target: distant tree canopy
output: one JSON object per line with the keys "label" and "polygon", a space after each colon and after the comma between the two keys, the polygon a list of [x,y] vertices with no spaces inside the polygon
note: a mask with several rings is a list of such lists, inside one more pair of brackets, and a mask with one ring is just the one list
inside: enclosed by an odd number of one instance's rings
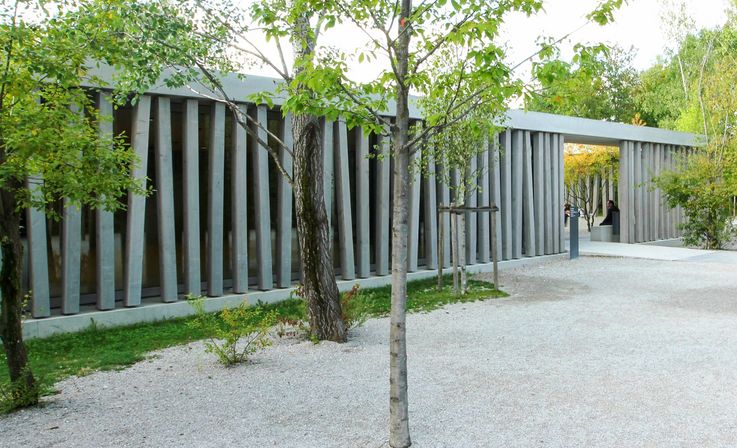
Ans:
{"label": "distant tree canopy", "polygon": [[632,65],[633,52],[601,44],[592,46],[576,45],[574,58],[569,62],[558,59],[556,54],[533,65],[533,75],[539,84],[537,89],[530,92],[527,98],[526,105],[529,110],[545,112],[618,122],[630,122],[637,112],[635,100],[632,94],[639,86],[639,75]]}

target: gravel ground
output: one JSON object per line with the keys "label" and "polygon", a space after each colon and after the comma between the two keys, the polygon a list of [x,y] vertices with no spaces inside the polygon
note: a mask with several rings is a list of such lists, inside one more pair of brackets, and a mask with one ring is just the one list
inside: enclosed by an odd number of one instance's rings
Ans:
{"label": "gravel ground", "polygon": [[[511,298],[448,307],[428,314],[413,314],[408,318],[411,432],[416,447],[737,447],[737,266],[608,258],[585,257],[575,261],[558,261],[505,272],[502,281]],[[0,419],[0,446],[14,447],[386,447],[388,391],[387,319],[374,319],[356,331],[347,345],[282,341],[256,356],[252,364],[229,369],[220,367],[196,344],[157,352],[152,359],[119,372],[103,372],[59,383],[60,394],[46,398],[42,408],[22,411]]]}

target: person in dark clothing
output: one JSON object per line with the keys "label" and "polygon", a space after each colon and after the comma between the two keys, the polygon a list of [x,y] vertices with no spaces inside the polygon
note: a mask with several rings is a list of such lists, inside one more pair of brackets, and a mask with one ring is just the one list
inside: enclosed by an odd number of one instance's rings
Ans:
{"label": "person in dark clothing", "polygon": [[613,212],[619,212],[618,208],[615,204],[613,200],[609,200],[608,202],[607,200],[607,214],[605,218],[600,224],[600,226],[611,225],[613,224],[612,219],[613,221]]}
{"label": "person in dark clothing", "polygon": [[567,227],[568,222],[571,212],[571,204],[567,203],[564,206],[564,227]]}

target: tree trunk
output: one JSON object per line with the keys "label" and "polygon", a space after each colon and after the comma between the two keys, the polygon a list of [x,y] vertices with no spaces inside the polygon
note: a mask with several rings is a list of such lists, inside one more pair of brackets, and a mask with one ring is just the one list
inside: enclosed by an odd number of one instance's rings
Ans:
{"label": "tree trunk", "polygon": [[[294,144],[293,153],[293,181],[298,237],[300,245],[302,263],[303,295],[307,303],[309,319],[312,335],[320,340],[328,340],[336,342],[346,342],[347,332],[343,319],[340,300],[340,294],[336,283],[325,203],[323,183],[324,163],[319,121],[316,117],[294,113],[292,120],[292,128]],[[295,69],[297,76],[303,69],[300,64],[313,58],[317,39],[311,30],[310,17],[315,11],[306,11],[296,18],[292,39],[296,58]],[[314,95],[307,86],[298,86],[297,89],[309,95]],[[332,136],[322,136],[322,138],[332,138]]]}
{"label": "tree trunk", "polygon": [[1,256],[0,283],[1,304],[0,315],[0,334],[7,360],[8,369],[11,382],[23,392],[19,395],[14,393],[15,406],[24,406],[33,405],[38,402],[38,392],[34,377],[28,364],[27,352],[22,336],[22,305],[23,299],[20,283],[22,267],[21,263],[23,250],[19,232],[20,224],[20,217],[15,199],[14,191],[19,185],[14,185],[0,191],[0,251]]}
{"label": "tree trunk", "polygon": [[303,295],[307,303],[310,326],[313,335],[319,339],[337,342],[346,342],[347,333],[342,316],[339,291],[336,283],[329,234],[329,228],[324,200],[323,179],[323,155],[320,134],[319,120],[311,116],[294,114],[292,120],[292,125],[294,140],[294,171],[293,180],[296,212],[297,228],[302,260],[302,279],[304,290]]}
{"label": "tree trunk", "polygon": [[412,0],[402,0],[400,12],[399,33],[396,50],[397,60],[397,101],[397,110],[393,144],[395,157],[394,174],[392,241],[392,286],[390,326],[390,425],[389,445],[393,448],[405,448],[412,445],[409,430],[406,334],[406,318],[408,251],[408,217],[409,165],[410,150],[407,146],[409,125],[409,91],[406,78],[408,71],[411,30],[408,20],[411,13]]}

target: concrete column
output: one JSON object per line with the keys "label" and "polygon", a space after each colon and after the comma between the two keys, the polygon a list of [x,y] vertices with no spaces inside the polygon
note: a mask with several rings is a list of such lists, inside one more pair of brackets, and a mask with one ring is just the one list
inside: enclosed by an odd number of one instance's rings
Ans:
{"label": "concrete column", "polygon": [[[484,150],[478,154],[477,160],[478,166],[480,190],[477,193],[480,207],[488,207],[490,202],[489,161],[488,140],[484,140]],[[487,212],[477,213],[477,222],[478,228],[477,237],[479,248],[479,261],[487,264],[490,260],[490,244],[489,239],[490,235],[489,220],[490,214]]]}
{"label": "concrete column", "polygon": [[411,177],[409,189],[409,195],[408,234],[408,268],[409,272],[417,271],[418,267],[419,230],[420,197],[421,175],[418,164],[418,162],[421,156],[419,150],[410,156],[410,163]]}
{"label": "concrete column", "polygon": [[[466,251],[466,261],[469,266],[477,263],[477,217],[478,213],[466,213],[466,239],[465,243]],[[467,192],[466,205],[470,207],[477,207],[477,194],[478,172],[477,157],[470,157],[468,170],[469,178],[467,182],[468,188]]]}
{"label": "concrete column", "polygon": [[628,194],[629,213],[631,218],[629,221],[629,227],[630,243],[636,243],[636,184],[635,165],[636,155],[635,148],[636,150],[635,142],[630,141],[629,143],[628,172],[628,182],[627,180],[628,188],[627,194]]}
{"label": "concrete column", "polygon": [[612,167],[610,167],[608,173],[607,179],[608,191],[608,200],[613,200],[619,207],[619,199],[615,197],[614,180],[614,172]]}
{"label": "concrete column", "polygon": [[223,262],[224,220],[224,168],[225,108],[222,103],[214,103],[211,108],[210,117],[208,191],[209,200],[207,214],[208,223],[207,230],[207,295],[213,297],[223,296]]}
{"label": "concrete column", "polygon": [[380,152],[377,156],[376,169],[376,188],[374,209],[375,225],[375,240],[374,244],[375,256],[375,270],[377,276],[389,275],[389,250],[390,230],[389,226],[390,208],[390,159],[391,161],[389,130],[385,129],[385,135],[379,137],[379,142],[377,147]]}
{"label": "concrete column", "polygon": [[183,192],[184,212],[183,235],[183,265],[185,294],[192,294],[197,296],[201,294],[200,233],[199,175],[199,153],[198,122],[199,116],[197,100],[191,99],[185,101],[183,128]]}
{"label": "concrete column", "polygon": [[[128,307],[137,306],[141,304],[143,255],[145,210],[146,199],[143,195],[129,194],[128,199],[127,227],[125,247],[124,294],[124,305]],[[131,145],[139,161],[132,171],[132,176],[140,181],[144,188],[146,183],[149,142],[149,121],[152,97],[145,95],[140,97],[133,111],[131,138]]]}
{"label": "concrete column", "polygon": [[523,206],[523,169],[524,131],[514,130],[512,136],[512,148],[511,152],[512,170],[512,249],[512,257],[517,259],[522,257],[523,230],[522,228]]}
{"label": "concrete column", "polygon": [[650,213],[650,209],[649,180],[649,173],[650,169],[649,162],[649,157],[651,150],[651,145],[645,142],[642,146],[642,181],[641,192],[643,208],[642,220],[643,226],[643,241],[650,241],[650,228],[651,224]]}
{"label": "concrete column", "polygon": [[[281,288],[290,287],[292,282],[292,244],[293,230],[292,221],[293,193],[292,188],[287,179],[280,175],[278,179],[277,191],[278,201],[277,228],[276,253],[278,257],[277,276],[277,286]],[[293,149],[292,115],[288,114],[280,120],[280,136],[284,144],[291,150]],[[288,174],[293,175],[293,162],[291,154],[282,147],[278,150],[281,165]]]}
{"label": "concrete column", "polygon": [[543,163],[544,181],[543,185],[544,195],[544,206],[543,210],[544,216],[544,238],[545,248],[544,252],[546,255],[554,253],[553,234],[553,197],[552,193],[553,185],[553,178],[552,174],[553,166],[553,153],[551,143],[551,137],[549,133],[545,133],[543,139]]}
{"label": "concrete column", "polygon": [[635,243],[641,243],[642,241],[642,192],[642,143],[635,141],[634,174],[633,184],[635,192]]}
{"label": "concrete column", "polygon": [[[662,239],[662,205],[661,190],[657,187],[654,191],[654,200],[653,204],[654,214],[654,227],[655,239],[658,240]],[[660,175],[661,169],[661,158],[662,144],[655,144],[653,154],[654,158],[653,171],[656,177]]]}
{"label": "concrete column", "polygon": [[355,267],[353,243],[353,233],[351,209],[348,152],[347,129],[344,121],[337,121],[338,130],[334,134],[334,154],[336,183],[337,227],[339,238],[339,247],[341,274],[342,280],[351,280],[355,278]]}
{"label": "concrete column", "polygon": [[552,211],[553,236],[553,253],[557,253],[561,252],[560,236],[559,236],[561,229],[562,207],[560,204],[560,185],[562,176],[560,170],[559,158],[562,151],[560,143],[559,134],[551,134],[551,143],[552,157],[551,164],[553,176],[551,185],[552,197]]}
{"label": "concrete column", "polygon": [[[81,209],[79,205],[74,205],[68,198],[64,198],[63,202],[61,246],[62,264],[61,312],[66,315],[77,314],[80,309],[80,279],[81,257]],[[78,107],[72,107],[74,113],[83,114]]]}
{"label": "concrete column", "polygon": [[334,208],[333,205],[335,179],[334,181],[334,123],[324,118],[321,123],[322,127],[322,137],[324,168],[324,188],[325,204],[329,228],[330,241],[333,242],[334,230],[332,221]]}
{"label": "concrete column", "polygon": [[544,200],[545,196],[544,169],[545,165],[544,160],[545,155],[544,148],[544,133],[538,132],[533,135],[532,146],[533,202],[534,215],[535,221],[534,225],[535,233],[535,255],[539,256],[544,254],[545,244],[545,207]]}
{"label": "concrete column", "polygon": [[513,258],[513,241],[512,218],[513,211],[512,204],[512,135],[511,129],[506,129],[500,135],[500,146],[501,202],[500,209],[501,211],[500,218],[502,230],[502,259],[507,260]]}
{"label": "concrete column", "polygon": [[535,212],[532,163],[532,146],[531,135],[529,131],[525,131],[524,135],[522,159],[523,163],[523,174],[522,178],[523,184],[523,193],[522,197],[523,213],[523,246],[524,252],[527,257],[535,256],[537,251],[536,246]]}
{"label": "concrete column", "polygon": [[356,197],[355,210],[356,222],[356,273],[359,278],[367,278],[370,274],[370,233],[369,224],[370,220],[369,183],[369,161],[368,157],[369,149],[369,141],[368,136],[359,128],[356,133],[355,175]]}
{"label": "concrete column", "polygon": [[160,286],[160,294],[163,302],[173,302],[178,300],[177,276],[174,196],[172,157],[171,109],[169,97],[157,97],[156,130],[156,142],[155,146],[156,160],[156,172],[158,235]]}
{"label": "concrete column", "polygon": [[[490,142],[489,153],[490,177],[490,183],[491,203],[497,206],[501,210],[501,170],[500,147],[500,136],[494,135]],[[497,224],[494,228],[497,244],[496,250],[497,260],[501,260],[503,255],[502,244],[502,221],[500,212],[490,214],[490,219],[495,216]],[[492,227],[490,223],[490,232]]]}
{"label": "concrete column", "polygon": [[[235,119],[232,126],[231,179],[231,264],[233,288],[233,293],[246,293],[248,289],[248,238],[247,215],[247,158],[247,136],[246,131]],[[247,105],[239,105],[242,114],[247,114]]]}
{"label": "concrete column", "polygon": [[428,151],[427,173],[423,178],[423,204],[425,216],[424,223],[424,237],[425,261],[427,269],[437,269],[437,204],[438,202],[436,194],[436,177],[435,172],[436,168],[431,151]]}
{"label": "concrete column", "polygon": [[[27,208],[27,218],[29,254],[29,271],[32,302],[32,317],[50,317],[49,284],[46,218],[43,210],[35,208]],[[42,178],[33,176],[27,179],[26,186],[30,192],[31,196],[41,196],[44,182]]]}
{"label": "concrete column", "polygon": [[[438,197],[438,203],[447,207],[450,203],[450,190],[448,182],[449,181],[446,168],[440,165],[436,165],[436,169],[441,174],[437,177],[437,181],[436,185]],[[444,233],[443,234],[443,267],[451,267],[451,261],[450,228],[450,216],[447,212],[440,215],[440,221],[438,225],[442,224]]]}
{"label": "concrete column", "polygon": [[[254,194],[255,202],[254,213],[256,232],[256,255],[258,270],[257,283],[260,290],[273,289],[271,224],[270,209],[271,200],[269,186],[268,150],[262,147],[259,143],[254,141],[252,148],[254,183]],[[259,126],[255,130],[260,140],[268,143],[268,136],[266,129],[268,125],[267,116],[268,109],[266,105],[257,105],[255,113],[255,117]]]}
{"label": "concrete column", "polygon": [[[102,208],[95,210],[96,216],[96,278],[97,310],[109,310],[115,308],[115,284],[114,219],[113,213]],[[113,109],[109,93],[102,92],[97,95],[97,108],[102,119],[99,124],[99,134],[102,140],[111,140],[113,136]]]}
{"label": "concrete column", "polygon": [[631,218],[629,211],[629,197],[627,193],[629,187],[628,183],[629,151],[629,142],[625,141],[620,141],[619,148],[620,156],[618,185],[619,199],[618,206],[620,209],[620,242],[625,243],[629,243],[630,236],[629,225]]}
{"label": "concrete column", "polygon": [[558,228],[559,252],[565,252],[564,219],[563,209],[564,203],[564,179],[565,175],[564,170],[564,148],[565,142],[563,134],[558,134],[558,156],[557,160],[558,164],[559,179],[558,184],[558,216],[557,220],[558,224]]}

